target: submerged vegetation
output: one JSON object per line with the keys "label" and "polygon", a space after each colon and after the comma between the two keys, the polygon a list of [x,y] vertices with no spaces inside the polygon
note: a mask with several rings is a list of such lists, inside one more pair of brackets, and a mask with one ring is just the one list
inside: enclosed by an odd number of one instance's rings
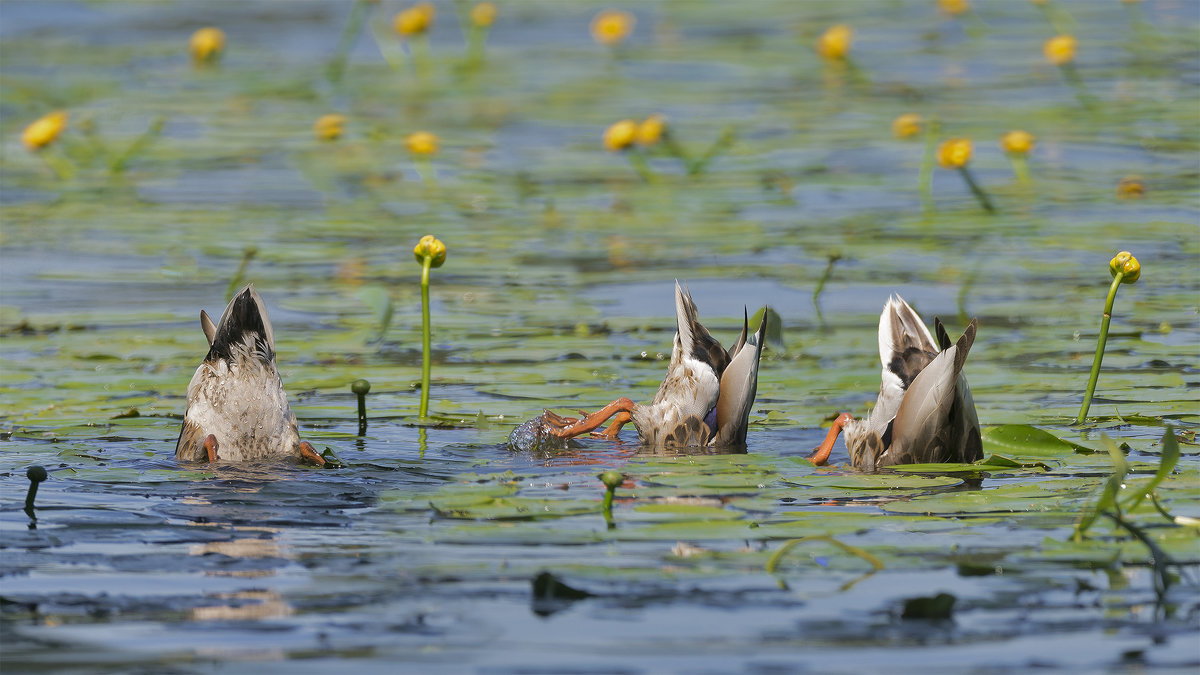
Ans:
{"label": "submerged vegetation", "polygon": [[[246,3],[18,3],[2,6],[0,154],[0,480],[4,485],[0,624],[4,670],[185,668],[209,658],[230,670],[268,659],[336,660],[426,672],[572,670],[584,662],[623,671],[916,670],[952,663],[964,670],[1194,668],[1200,593],[1200,369],[1200,256],[1194,56],[1200,47],[1195,12],[1174,3],[758,2],[607,5],[546,2]],[[650,401],[664,374],[675,330],[669,290],[674,278],[691,285],[714,335],[735,336],[749,307],[767,305],[764,353],[744,452],[646,453],[632,434],[512,451],[508,432],[543,409],[592,409],[619,396]],[[981,425],[982,460],[854,471],[841,444],[822,468],[805,460],[840,412],[869,413],[879,387],[878,308],[897,291],[926,319],[980,320],[966,371]],[[193,314],[252,281],[270,308],[281,374],[304,438],[321,448],[327,471],[288,465],[179,465],[173,458],[188,380],[205,350]],[[1097,331],[1097,272],[1109,258],[1112,281]]]}

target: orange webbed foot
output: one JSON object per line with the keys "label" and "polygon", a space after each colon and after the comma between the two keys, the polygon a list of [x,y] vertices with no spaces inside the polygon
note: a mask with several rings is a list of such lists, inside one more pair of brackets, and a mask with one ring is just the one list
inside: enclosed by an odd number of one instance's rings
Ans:
{"label": "orange webbed foot", "polygon": [[299,445],[299,449],[301,460],[313,463],[319,466],[324,466],[326,463],[325,459],[318,453],[310,443],[306,441],[302,441]]}

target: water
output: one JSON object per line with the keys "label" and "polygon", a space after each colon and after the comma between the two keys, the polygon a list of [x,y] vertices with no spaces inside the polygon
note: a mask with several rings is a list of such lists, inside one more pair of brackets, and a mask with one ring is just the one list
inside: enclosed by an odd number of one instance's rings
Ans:
{"label": "water", "polygon": [[[968,18],[946,19],[925,3],[716,5],[666,2],[632,8],[639,20],[629,47],[613,56],[589,41],[586,24],[601,5],[501,4],[482,71],[464,72],[453,4],[439,2],[430,80],[390,69],[367,32],[358,37],[342,84],[328,82],[324,70],[350,6],[342,3],[8,3],[0,5],[0,135],[4,140],[0,181],[0,624],[5,672],[325,672],[346,666],[392,672],[762,672],[1194,670],[1199,663],[1200,553],[1194,530],[1173,525],[1145,504],[1129,515],[1170,558],[1171,587],[1160,597],[1149,550],[1102,518],[1077,545],[1071,531],[1112,470],[1102,434],[1127,445],[1132,469],[1122,500],[1156,471],[1168,423],[1181,441],[1180,467],[1157,490],[1171,514],[1199,518],[1200,200],[1196,182],[1195,7],[1187,3],[1058,3],[1075,19],[1081,77],[1101,105],[1089,111],[1038,49],[1053,31],[1034,4],[980,4]],[[867,412],[879,385],[875,322],[888,293],[898,292],[955,333],[977,316],[981,326],[967,369],[982,423],[997,426],[984,448],[1032,466],[966,474],[858,476],[840,446],[827,470],[804,462],[836,411]],[[515,452],[504,443],[511,429],[545,409],[593,409],[618,396],[652,398],[670,353],[673,279],[689,284],[705,324],[727,344],[740,330],[743,310],[770,304],[783,316],[785,348],[765,355],[745,454],[682,456],[641,452],[630,428],[618,443],[586,440],[559,451]],[[172,457],[188,381],[206,349],[196,314],[223,308],[226,288],[249,245],[259,251],[246,268],[274,319],[279,368],[306,440],[335,452],[348,466],[324,471],[287,465],[179,466]],[[665,153],[649,159],[658,180],[644,185],[622,155],[603,152],[599,138],[611,121],[663,111],[685,150],[696,156],[732,124],[739,139],[698,178]],[[906,111],[940,118],[946,135],[974,138],[973,172],[1001,209],[985,216],[953,171],[934,172],[934,212],[924,213],[915,187],[923,143],[890,138],[891,119]],[[417,427],[421,308],[411,247],[426,232],[447,242],[448,263],[433,273],[435,429]],[[1094,350],[1111,256],[1131,249],[1144,265],[1140,282],[1120,289],[1091,424],[1072,427]],[[24,124],[57,107],[71,110],[72,126],[52,151],[75,169],[65,181],[19,144]],[[854,72],[819,62],[809,44],[833,22],[855,26]],[[1018,126],[1037,135],[1030,188],[1020,187],[994,139]],[[184,50],[190,31],[210,23],[226,30],[229,48],[220,68],[194,69]],[[418,128],[440,135],[436,188],[422,184],[402,140]],[[905,601],[942,592],[956,596],[950,619],[902,619]],[[105,154],[127,147],[160,115],[164,133],[111,176]],[[1006,432],[1027,423],[1098,454],[1045,443],[1005,444]],[[312,122],[332,110],[348,115],[347,136],[335,144],[312,140]],[[628,474],[606,528],[597,473],[612,468]],[[531,583],[544,571],[588,597],[536,600]],[[36,530],[22,510],[28,465],[50,469],[38,492]],[[360,438],[350,381],[369,378],[370,428]],[[1134,173],[1147,183],[1143,199],[1118,199],[1116,182]],[[381,342],[371,295],[390,298],[395,313]],[[816,304],[812,292],[831,255],[840,255]],[[766,565],[786,540],[805,537],[774,568]],[[883,569],[822,537],[873,555]]]}

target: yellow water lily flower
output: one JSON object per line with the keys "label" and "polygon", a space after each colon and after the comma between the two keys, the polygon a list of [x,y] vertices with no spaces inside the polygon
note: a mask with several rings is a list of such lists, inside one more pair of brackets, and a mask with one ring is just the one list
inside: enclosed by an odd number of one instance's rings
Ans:
{"label": "yellow water lily flower", "polygon": [[631,34],[636,23],[636,18],[631,13],[618,10],[606,10],[597,14],[593,19],[590,26],[590,31],[593,38],[597,43],[610,47],[619,44]]}
{"label": "yellow water lily flower", "polygon": [[394,29],[402,37],[409,37],[427,32],[433,23],[436,13],[434,6],[428,2],[421,2],[398,13],[394,19]]}
{"label": "yellow water lily flower", "polygon": [[1116,188],[1116,193],[1118,197],[1127,199],[1130,198],[1140,198],[1145,194],[1146,190],[1144,182],[1140,176],[1132,175],[1124,177],[1120,180]]}
{"label": "yellow water lily flower", "polygon": [[216,61],[221,55],[224,49],[226,40],[225,35],[220,29],[213,27],[206,27],[195,31],[191,37],[189,46],[192,57],[198,63],[210,63]]}
{"label": "yellow water lily flower", "polygon": [[1060,66],[1073,62],[1075,58],[1077,50],[1077,40],[1072,36],[1063,34],[1053,37],[1045,42],[1043,50],[1046,60],[1053,65]]}
{"label": "yellow water lily flower", "polygon": [[1001,147],[1006,153],[1013,154],[1022,155],[1026,154],[1032,150],[1036,141],[1035,137],[1031,134],[1022,130],[1013,130],[1003,135],[1000,140]]}
{"label": "yellow water lily flower", "polygon": [[969,8],[969,2],[966,0],[938,0],[938,6],[941,11],[952,16],[957,16],[966,12]]}
{"label": "yellow water lily flower", "polygon": [[818,39],[815,46],[816,52],[825,59],[832,60],[843,60],[848,56],[853,39],[853,31],[848,25],[838,24],[827,29]]}
{"label": "yellow water lily flower", "polygon": [[430,262],[431,267],[436,268],[442,266],[446,260],[447,252],[446,246],[443,242],[432,235],[425,235],[420,239],[418,243],[414,248],[414,255],[417,262],[423,264],[426,257],[430,258]]}
{"label": "yellow water lily flower", "polygon": [[335,140],[341,137],[344,132],[344,127],[346,120],[345,116],[338,114],[328,114],[319,118],[314,124],[313,131],[318,140],[329,141]]}
{"label": "yellow water lily flower", "polygon": [[31,151],[37,151],[45,147],[57,139],[66,128],[70,115],[64,111],[55,111],[39,118],[27,126],[21,136],[22,143]]}
{"label": "yellow water lily flower", "polygon": [[654,145],[659,141],[666,130],[667,125],[665,116],[661,114],[653,114],[647,118],[637,127],[636,142],[640,145],[648,147]]}
{"label": "yellow water lily flower", "polygon": [[603,142],[606,149],[610,151],[615,151],[622,150],[630,146],[637,139],[638,133],[638,124],[634,121],[629,119],[625,119],[612,124],[605,132],[603,138]]}
{"label": "yellow water lily flower", "polygon": [[913,137],[921,133],[924,121],[921,115],[914,113],[906,113],[897,117],[892,124],[892,131],[894,136],[901,139]]}
{"label": "yellow water lily flower", "polygon": [[435,154],[438,150],[438,137],[432,133],[425,131],[419,131],[411,134],[406,138],[406,144],[410,152],[417,155],[430,155]]}
{"label": "yellow water lily flower", "polygon": [[973,149],[971,141],[965,138],[953,138],[943,142],[937,149],[937,161],[943,168],[962,168],[970,161]]}
{"label": "yellow water lily flower", "polygon": [[494,21],[497,10],[494,4],[490,2],[482,2],[472,7],[469,17],[472,24],[481,28],[491,26]]}
{"label": "yellow water lily flower", "polygon": [[1122,283],[1127,283],[1132,284],[1137,282],[1140,277],[1140,263],[1129,251],[1121,251],[1110,262],[1110,272],[1113,277],[1116,277],[1118,273],[1123,273]]}

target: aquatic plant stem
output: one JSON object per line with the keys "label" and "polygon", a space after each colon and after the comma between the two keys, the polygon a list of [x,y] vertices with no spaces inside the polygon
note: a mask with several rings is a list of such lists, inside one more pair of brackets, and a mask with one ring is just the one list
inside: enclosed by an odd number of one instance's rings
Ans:
{"label": "aquatic plant stem", "polygon": [[931,213],[934,208],[932,193],[932,178],[936,160],[937,139],[940,128],[939,122],[935,119],[929,121],[925,131],[925,144],[919,172],[918,189],[924,213]]}
{"label": "aquatic plant stem", "polygon": [[[30,482],[25,502],[24,511],[32,520],[36,522],[36,515],[34,509],[34,504],[40,482],[46,480],[48,476],[46,469],[39,465],[33,465],[28,468],[26,474]],[[31,523],[31,529],[35,527]]]}
{"label": "aquatic plant stem", "polygon": [[828,262],[821,276],[816,283],[812,296],[812,301],[819,320],[823,323],[823,319],[820,308],[819,299],[824,287],[831,276],[836,262],[842,258],[840,253],[833,253],[828,256]]}
{"label": "aquatic plant stem", "polygon": [[132,142],[124,152],[110,161],[109,168],[110,173],[120,173],[124,170],[129,160],[140,154],[160,136],[166,121],[166,117],[160,115],[154,119],[145,132]]}
{"label": "aquatic plant stem", "polygon": [[1090,109],[1096,107],[1096,100],[1091,94],[1075,66],[1071,61],[1060,65],[1064,77],[1073,89],[1077,98],[1082,106]]}
{"label": "aquatic plant stem", "polygon": [[603,500],[602,506],[602,510],[606,523],[608,529],[615,529],[615,524],[612,513],[612,506],[616,488],[620,486],[624,481],[627,476],[615,470],[609,470],[600,474],[598,477],[605,486],[606,490]]}
{"label": "aquatic plant stem", "polygon": [[1079,414],[1075,422],[1077,424],[1084,424],[1097,383],[1105,349],[1111,318],[1111,314],[1117,291],[1124,278],[1124,272],[1118,271],[1114,277],[1108,293],[1104,311],[1096,350],[1088,383]]}
{"label": "aquatic plant stem", "polygon": [[432,260],[431,256],[424,256],[422,263],[421,290],[422,312],[422,366],[421,395],[419,409],[419,418],[425,419],[428,413],[429,395],[431,372],[431,331],[429,281]]}
{"label": "aquatic plant stem", "polygon": [[358,436],[365,435],[367,428],[367,423],[365,399],[370,390],[370,383],[364,379],[359,379],[352,382],[351,386],[352,392],[357,396],[358,420],[359,424],[358,431]]}
{"label": "aquatic plant stem", "polygon": [[957,168],[970,189],[985,211],[989,213],[995,213],[995,209],[988,196],[984,190],[980,187],[974,179],[968,168],[965,165]]}
{"label": "aquatic plant stem", "polygon": [[235,273],[231,278],[226,290],[225,297],[227,301],[231,299],[240,286],[249,264],[257,253],[257,247],[251,246],[243,250],[243,256],[238,268]]}
{"label": "aquatic plant stem", "polygon": [[1026,156],[1020,154],[1010,153],[1009,158],[1016,178],[1019,184],[1023,186],[1028,186],[1031,182],[1031,177]]}
{"label": "aquatic plant stem", "polygon": [[648,183],[655,182],[655,176],[641,150],[637,148],[630,148],[626,153],[631,165],[643,180]]}

